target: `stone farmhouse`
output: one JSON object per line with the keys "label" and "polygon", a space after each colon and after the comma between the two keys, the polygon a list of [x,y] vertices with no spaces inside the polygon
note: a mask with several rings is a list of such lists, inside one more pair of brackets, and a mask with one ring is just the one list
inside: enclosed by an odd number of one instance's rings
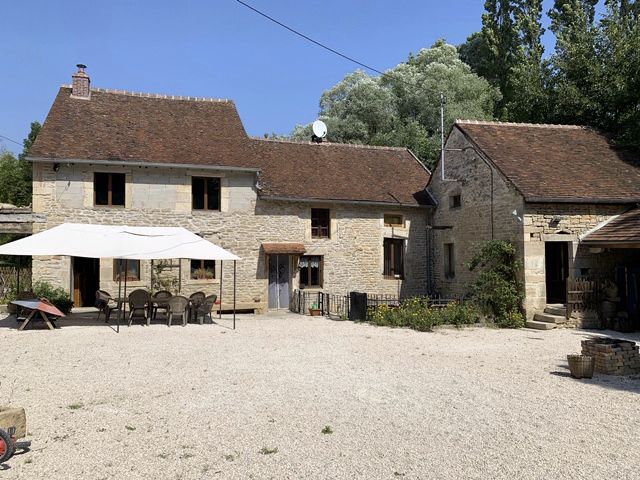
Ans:
{"label": "stone farmhouse", "polygon": [[[524,266],[523,279],[526,297],[525,306],[528,320],[555,321],[543,312],[560,313],[555,305],[567,303],[566,278],[599,277],[616,281],[630,315],[639,316],[638,297],[640,290],[640,164],[638,158],[613,147],[605,136],[592,129],[574,126],[519,124],[472,121],[457,121],[446,140],[444,162],[439,163],[430,180],[428,190],[438,202],[433,218],[430,242],[433,246],[433,272],[435,284],[446,297],[463,295],[473,276],[466,266],[472,258],[475,246],[482,240],[501,239],[513,241]],[[544,328],[535,321],[528,325]]]}
{"label": "stone farmhouse", "polygon": [[[233,101],[94,89],[82,65],[69,86],[61,87],[28,158],[33,162],[33,212],[45,220],[33,226],[34,233],[66,222],[144,226],[183,226],[242,257],[237,267],[238,308],[253,310],[287,308],[293,288],[344,294],[352,290],[406,295],[427,293],[427,222],[434,204],[425,189],[431,174],[408,149],[321,143],[301,143],[251,138],[246,133]],[[96,288],[115,292],[118,278],[124,274],[124,263],[115,259],[57,258],[33,257],[33,276],[72,291],[76,306],[93,305]],[[212,261],[175,261],[168,265],[129,261],[128,288],[149,287],[153,278],[171,274],[179,279],[183,294],[195,291],[217,292],[223,281],[223,299],[231,299],[232,269],[224,268]]]}

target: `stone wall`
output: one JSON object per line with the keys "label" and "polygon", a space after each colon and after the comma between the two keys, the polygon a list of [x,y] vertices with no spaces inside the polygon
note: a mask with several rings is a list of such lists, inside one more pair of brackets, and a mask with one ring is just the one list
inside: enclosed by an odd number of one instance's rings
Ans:
{"label": "stone wall", "polygon": [[[495,239],[501,239],[513,242],[521,256],[523,249],[523,228],[522,221],[523,201],[521,196],[509,182],[494,168],[485,163],[460,131],[454,127],[447,141],[445,156],[445,181],[442,180],[440,165],[434,170],[429,190],[438,201],[438,206],[434,214],[431,232],[434,264],[433,271],[435,290],[440,294],[447,297],[460,297],[468,293],[468,285],[475,279],[475,274],[469,271],[467,266],[480,242]],[[450,243],[454,244],[455,276],[445,276],[445,260],[444,245]],[[451,202],[454,195],[460,195],[461,207],[453,207]]]}
{"label": "stone wall", "polygon": [[544,309],[546,304],[545,259],[545,242],[569,242],[569,272],[575,276],[600,275],[609,271],[618,256],[581,246],[579,242],[580,237],[612,217],[625,211],[628,207],[623,205],[546,203],[528,203],[525,208],[524,221],[525,279],[527,317],[531,318],[534,314]]}
{"label": "stone wall", "polygon": [[[237,287],[239,308],[267,309],[267,259],[260,245],[265,242],[303,242],[309,255],[324,255],[324,292],[345,293],[353,289],[377,293],[422,294],[426,292],[427,263],[426,252],[426,224],[429,211],[423,208],[402,208],[335,203],[320,204],[299,202],[269,201],[258,198],[254,189],[255,174],[141,167],[95,167],[62,163],[59,172],[54,172],[50,164],[34,163],[34,212],[46,214],[47,223],[34,225],[34,233],[65,222],[146,226],[182,226],[233,252],[243,259],[237,263],[238,280]],[[125,207],[102,207],[93,205],[93,168],[97,171],[112,171],[125,173],[127,181]],[[192,175],[221,176],[221,211],[191,211],[191,179]],[[70,291],[72,284],[72,260],[66,257],[38,258],[33,259],[33,278],[51,282]],[[383,277],[383,237],[407,238],[405,256],[405,278],[401,282]],[[220,286],[220,266],[216,265],[216,279],[195,281],[189,278],[189,261],[182,261],[182,293],[187,294],[200,290],[216,294]],[[330,239],[311,239],[311,207],[331,209],[333,232]],[[118,286],[113,280],[113,259],[102,259],[100,263],[100,286],[114,294]],[[232,264],[223,266],[223,303],[227,306],[232,294]],[[405,228],[384,227],[383,213],[402,213],[405,219]],[[140,282],[129,282],[128,288],[150,287],[150,262],[142,262]],[[292,288],[298,285],[294,277]],[[292,267],[298,264],[292,258]]]}

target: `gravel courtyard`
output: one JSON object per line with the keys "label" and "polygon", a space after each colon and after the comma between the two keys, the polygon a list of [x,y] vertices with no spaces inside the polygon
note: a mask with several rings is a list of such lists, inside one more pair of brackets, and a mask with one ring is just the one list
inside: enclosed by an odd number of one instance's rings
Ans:
{"label": "gravel courtyard", "polygon": [[[32,451],[12,458],[0,473],[1,479],[140,479],[308,479],[427,479],[520,479],[601,478],[634,479],[640,477],[640,377],[596,377],[592,380],[574,380],[567,375],[566,354],[580,351],[580,341],[593,333],[573,330],[538,331],[473,328],[423,333],[285,314],[240,317],[235,332],[224,318],[221,325],[123,327],[119,335],[104,324],[84,325],[77,321],[56,331],[32,330],[17,332],[13,318],[0,321],[1,366],[0,402],[26,407]],[[638,342],[639,334],[625,336]],[[321,433],[327,425],[333,433]]]}

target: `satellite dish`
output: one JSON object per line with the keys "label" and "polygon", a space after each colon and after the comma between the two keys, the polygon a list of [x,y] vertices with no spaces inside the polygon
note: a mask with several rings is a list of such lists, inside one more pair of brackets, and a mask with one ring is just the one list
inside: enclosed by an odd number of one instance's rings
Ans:
{"label": "satellite dish", "polygon": [[312,127],[313,133],[317,138],[321,139],[327,136],[327,128],[326,124],[322,121],[321,120],[317,120],[313,122]]}

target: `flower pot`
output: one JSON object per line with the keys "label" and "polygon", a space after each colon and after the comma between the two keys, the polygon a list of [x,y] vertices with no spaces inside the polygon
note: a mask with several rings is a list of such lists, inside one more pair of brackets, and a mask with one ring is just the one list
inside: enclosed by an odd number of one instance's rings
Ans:
{"label": "flower pot", "polygon": [[575,378],[592,378],[595,364],[595,359],[593,356],[585,355],[580,355],[574,354],[572,355],[567,355],[567,358],[571,375]]}
{"label": "flower pot", "polygon": [[312,316],[321,316],[321,310],[318,308],[309,308],[309,314]]}

